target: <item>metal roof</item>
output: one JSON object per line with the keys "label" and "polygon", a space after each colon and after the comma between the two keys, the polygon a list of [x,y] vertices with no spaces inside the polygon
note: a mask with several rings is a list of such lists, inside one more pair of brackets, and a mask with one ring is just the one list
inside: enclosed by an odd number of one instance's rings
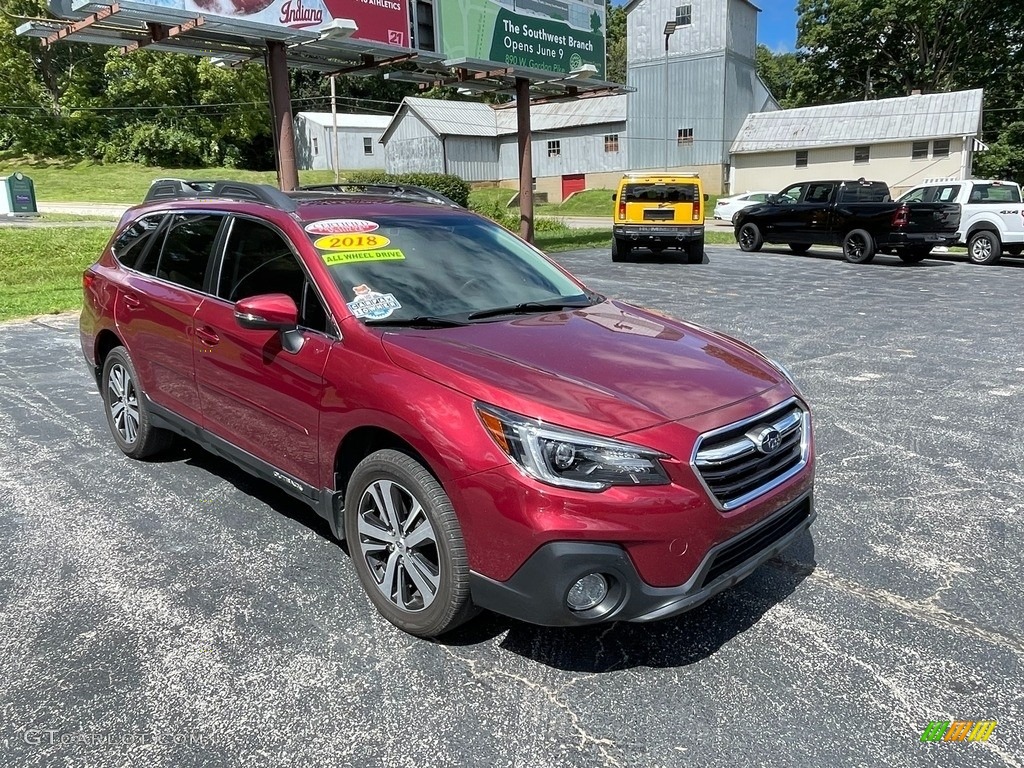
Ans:
{"label": "metal roof", "polygon": [[[338,112],[337,117],[337,124],[339,128],[383,130],[388,126],[392,118],[390,115],[377,115],[346,113]],[[295,114],[296,119],[302,118],[317,125],[330,128],[334,126],[334,118],[331,112],[304,112]]]}
{"label": "metal roof", "polygon": [[[385,141],[401,116],[410,109],[439,136],[470,136],[493,137],[517,133],[517,115],[514,103],[497,108],[480,102],[461,102],[413,97],[406,97],[388,126],[383,139]],[[621,122],[626,121],[626,95],[614,95],[548,103],[531,106],[531,131],[536,132],[550,131],[581,126]]]}
{"label": "metal roof", "polygon": [[981,125],[983,90],[976,90],[920,95],[871,101],[862,101],[748,114],[731,148],[733,154],[802,149],[978,135]]}

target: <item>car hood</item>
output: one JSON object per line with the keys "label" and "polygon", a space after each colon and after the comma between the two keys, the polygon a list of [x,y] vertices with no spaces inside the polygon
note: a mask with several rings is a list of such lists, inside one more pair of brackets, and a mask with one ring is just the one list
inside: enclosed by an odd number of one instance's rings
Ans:
{"label": "car hood", "polygon": [[591,307],[452,328],[385,332],[382,343],[393,361],[401,367],[443,383],[474,398],[548,421],[609,434],[622,434],[717,409],[757,395],[780,384],[784,378],[751,349],[728,337],[625,304],[607,301]]}

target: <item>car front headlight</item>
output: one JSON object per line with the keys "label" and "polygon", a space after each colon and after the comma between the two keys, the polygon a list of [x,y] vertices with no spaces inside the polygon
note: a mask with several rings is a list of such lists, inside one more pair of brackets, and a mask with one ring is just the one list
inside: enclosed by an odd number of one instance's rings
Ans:
{"label": "car front headlight", "polygon": [[664,454],[636,445],[549,425],[493,406],[478,404],[477,411],[482,423],[497,444],[519,468],[531,477],[552,485],[580,490],[601,491],[613,486],[658,485],[669,484],[669,479],[659,459],[666,458]]}

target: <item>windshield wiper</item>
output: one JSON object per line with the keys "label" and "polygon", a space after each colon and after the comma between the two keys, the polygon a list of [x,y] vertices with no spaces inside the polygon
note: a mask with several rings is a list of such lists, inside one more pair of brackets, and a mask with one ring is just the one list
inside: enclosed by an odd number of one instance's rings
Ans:
{"label": "windshield wiper", "polygon": [[592,306],[594,302],[589,299],[582,301],[577,300],[573,301],[561,299],[546,301],[532,301],[509,306],[471,312],[467,317],[468,321],[504,315],[544,312],[561,309],[574,308],[582,308]]}
{"label": "windshield wiper", "polygon": [[453,327],[464,326],[468,324],[466,321],[457,319],[438,316],[416,316],[411,318],[395,319],[369,320],[364,321],[366,325],[371,326],[404,327]]}

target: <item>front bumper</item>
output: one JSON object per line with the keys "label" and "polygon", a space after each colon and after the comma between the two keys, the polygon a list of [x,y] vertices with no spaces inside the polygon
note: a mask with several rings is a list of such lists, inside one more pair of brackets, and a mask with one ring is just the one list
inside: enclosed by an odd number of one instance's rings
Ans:
{"label": "front bumper", "polygon": [[[688,581],[676,587],[653,587],[642,580],[625,550],[618,545],[577,541],[557,541],[543,545],[506,581],[500,582],[474,572],[470,576],[472,598],[475,605],[528,622],[548,626],[572,626],[620,620],[643,622],[667,618],[692,609],[747,577],[759,566],[780,552],[807,530],[815,518],[812,495],[808,493],[741,533],[711,548]],[[566,607],[568,591],[579,578],[594,572],[603,573],[611,586],[603,603],[587,611],[575,612]]]}

